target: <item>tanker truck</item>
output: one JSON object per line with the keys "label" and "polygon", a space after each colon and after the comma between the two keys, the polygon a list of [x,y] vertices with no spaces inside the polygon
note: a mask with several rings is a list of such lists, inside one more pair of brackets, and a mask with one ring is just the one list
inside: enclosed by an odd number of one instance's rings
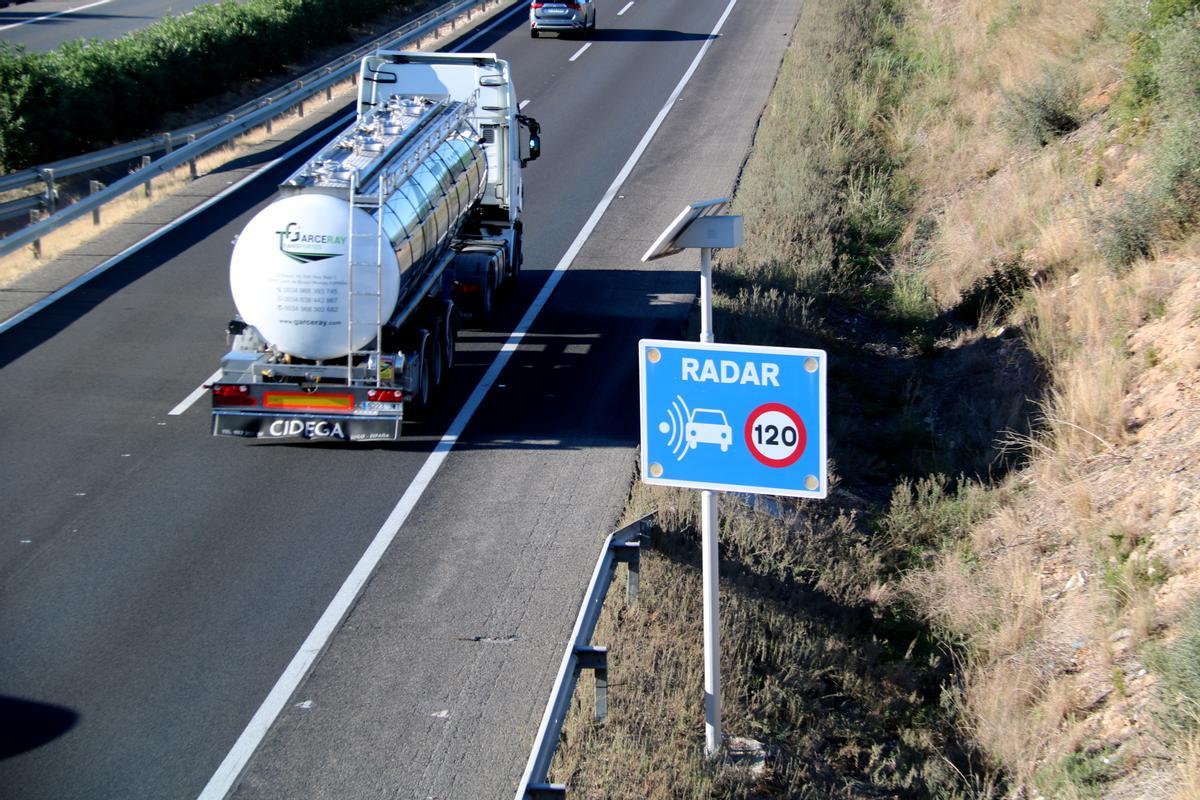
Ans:
{"label": "tanker truck", "polygon": [[235,240],[230,265],[230,286],[237,314],[227,328],[231,346],[211,387],[213,435],[278,439],[385,441],[399,439],[405,412],[427,408],[455,358],[455,340],[464,317],[487,319],[501,284],[516,280],[522,264],[522,167],[541,153],[538,122],[519,113],[507,63],[491,54],[378,52],[362,60],[355,122],[283,182],[277,197],[252,218]]}

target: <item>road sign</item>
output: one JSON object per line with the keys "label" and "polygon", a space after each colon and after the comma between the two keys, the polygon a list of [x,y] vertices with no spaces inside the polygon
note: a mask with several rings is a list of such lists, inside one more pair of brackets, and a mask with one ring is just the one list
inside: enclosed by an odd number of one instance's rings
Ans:
{"label": "road sign", "polygon": [[654,340],[642,340],[639,344],[641,411],[642,478],[646,483],[712,490],[822,498],[827,494],[826,447],[826,354],[823,350]]}

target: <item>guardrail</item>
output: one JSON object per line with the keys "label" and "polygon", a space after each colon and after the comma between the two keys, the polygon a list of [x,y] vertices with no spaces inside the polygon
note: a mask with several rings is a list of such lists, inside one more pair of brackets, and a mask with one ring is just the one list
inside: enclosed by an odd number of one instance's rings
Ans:
{"label": "guardrail", "polygon": [[[115,198],[185,164],[191,164],[192,176],[197,177],[195,160],[250,129],[266,124],[297,106],[302,117],[305,101],[322,91],[331,99],[333,86],[354,76],[362,57],[378,49],[396,49],[420,43],[422,39],[449,24],[453,29],[464,16],[468,22],[475,15],[511,0],[452,0],[326,65],[228,113],[193,126],[0,177],[0,193],[41,183],[46,187],[35,202],[25,197],[0,205],[0,219],[13,217],[39,207],[50,212],[49,216],[0,240],[0,256],[7,255],[27,245],[33,245],[35,254],[40,254],[40,238],[61,226],[98,209]],[[56,181],[140,157],[145,158],[156,153],[166,154],[102,189],[62,209],[57,209]]]}
{"label": "guardrail", "polygon": [[561,800],[566,797],[567,787],[548,783],[548,773],[575,690],[581,670],[591,670],[594,676],[595,718],[602,723],[607,717],[607,648],[592,645],[591,641],[618,563],[628,563],[627,597],[630,602],[636,601],[640,579],[640,540],[648,536],[654,517],[652,513],[620,529],[607,537],[587,590],[532,749],[530,757],[514,800]]}

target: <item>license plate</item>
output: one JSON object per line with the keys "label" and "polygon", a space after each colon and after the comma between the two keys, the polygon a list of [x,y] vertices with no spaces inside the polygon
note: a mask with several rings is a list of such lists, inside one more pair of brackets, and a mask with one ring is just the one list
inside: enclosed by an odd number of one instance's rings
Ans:
{"label": "license plate", "polygon": [[252,415],[214,414],[213,435],[266,439],[298,439],[314,441],[390,441],[399,439],[401,422],[399,417],[347,417],[343,419],[284,417],[263,417]]}

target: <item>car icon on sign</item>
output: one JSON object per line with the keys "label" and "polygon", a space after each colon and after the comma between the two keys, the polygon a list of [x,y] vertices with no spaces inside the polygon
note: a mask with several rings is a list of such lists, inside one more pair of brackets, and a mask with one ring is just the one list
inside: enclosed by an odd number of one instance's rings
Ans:
{"label": "car icon on sign", "polygon": [[693,449],[700,443],[718,444],[723,452],[727,451],[732,441],[732,430],[723,411],[712,409],[695,408],[692,412],[690,418],[685,427],[685,436],[688,446]]}

